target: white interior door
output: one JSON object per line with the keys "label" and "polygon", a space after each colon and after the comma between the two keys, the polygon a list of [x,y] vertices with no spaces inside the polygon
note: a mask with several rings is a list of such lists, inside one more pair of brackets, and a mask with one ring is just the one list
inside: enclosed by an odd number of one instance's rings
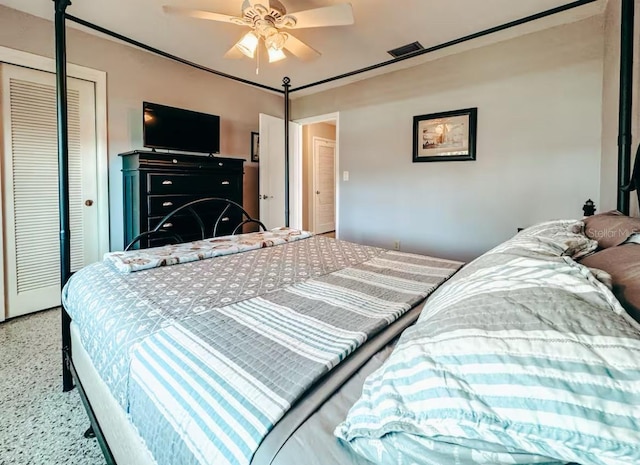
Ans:
{"label": "white interior door", "polygon": [[335,159],[336,141],[315,137],[313,139],[313,232],[319,234],[335,231],[335,202],[336,196]]}
{"label": "white interior door", "polygon": [[[12,317],[60,305],[60,279],[56,99],[55,76],[50,73],[4,64],[0,66],[4,142],[3,167],[4,259],[6,315]],[[84,265],[99,260],[97,192],[96,117],[94,83],[76,79],[68,78],[68,91],[70,214],[71,268],[74,272]]]}
{"label": "white interior door", "polygon": [[[260,114],[260,147],[259,188],[260,219],[268,229],[285,226],[285,170],[284,147],[284,120],[270,115]],[[301,197],[301,168],[300,157],[298,157],[300,125],[290,121],[289,125],[290,143],[290,164],[289,168],[290,190],[290,227],[295,228],[301,228],[302,222],[300,195]]]}

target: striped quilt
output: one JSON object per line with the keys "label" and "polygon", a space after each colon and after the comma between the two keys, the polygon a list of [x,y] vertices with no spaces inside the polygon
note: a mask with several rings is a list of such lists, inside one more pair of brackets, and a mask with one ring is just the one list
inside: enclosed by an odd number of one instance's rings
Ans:
{"label": "striped quilt", "polygon": [[317,236],[240,253],[123,274],[109,261],[92,265],[76,273],[63,292],[64,303],[95,366],[160,465],[248,464],[263,438],[294,402],[327,372],[375,334],[403,315],[461,267],[461,263],[390,251]]}
{"label": "striped quilt", "polygon": [[159,464],[248,464],[263,438],[294,402],[320,378],[372,336],[422,300],[460,267],[461,263],[396,252],[386,252],[364,263],[291,285],[260,296],[217,308],[169,325],[139,343],[132,352],[129,389],[130,416],[143,438],[163,437],[162,441],[146,441]]}
{"label": "striped quilt", "polygon": [[567,246],[550,236],[531,234],[525,232],[469,264],[429,299],[417,323],[405,332],[387,363],[367,379],[361,399],[353,406],[345,422],[336,429],[336,435],[369,460],[386,465],[404,463],[445,464],[527,464],[576,462],[585,465],[640,464],[640,326],[628,316],[607,287],[596,279],[591,271],[566,256]]}

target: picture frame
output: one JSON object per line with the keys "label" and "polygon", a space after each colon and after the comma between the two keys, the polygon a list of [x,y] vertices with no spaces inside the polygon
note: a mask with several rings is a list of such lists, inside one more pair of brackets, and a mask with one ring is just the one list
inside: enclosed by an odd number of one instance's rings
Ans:
{"label": "picture frame", "polygon": [[259,133],[257,132],[251,132],[251,161],[254,162],[259,162]]}
{"label": "picture frame", "polygon": [[463,109],[417,116],[413,117],[413,162],[460,161],[471,161],[476,160],[477,118],[477,108]]}

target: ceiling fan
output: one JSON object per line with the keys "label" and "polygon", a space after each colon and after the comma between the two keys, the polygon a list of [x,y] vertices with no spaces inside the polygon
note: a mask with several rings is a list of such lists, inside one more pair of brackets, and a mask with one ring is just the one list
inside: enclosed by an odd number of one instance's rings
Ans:
{"label": "ceiling fan", "polygon": [[286,29],[295,29],[350,25],[354,23],[353,11],[350,3],[345,3],[324,7],[300,11],[296,13],[288,14],[286,8],[277,0],[244,0],[242,7],[242,16],[237,17],[224,14],[207,11],[167,5],[163,6],[163,11],[169,14],[223,22],[230,22],[237,25],[252,27],[251,31],[247,33],[225,54],[225,58],[241,58],[245,56],[254,58],[259,45],[262,41],[267,51],[270,63],[278,61],[287,57],[282,49],[288,51],[299,59],[307,61],[319,57],[320,53],[291,34],[281,30]]}

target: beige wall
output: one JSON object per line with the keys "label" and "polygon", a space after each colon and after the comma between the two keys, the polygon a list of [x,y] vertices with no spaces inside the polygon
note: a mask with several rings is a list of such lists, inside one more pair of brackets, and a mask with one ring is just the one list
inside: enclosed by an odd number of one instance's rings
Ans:
{"label": "beige wall", "polygon": [[[295,100],[292,105],[293,119],[341,111],[341,171],[351,170],[352,181],[341,184],[343,238],[389,246],[395,240],[401,240],[403,249],[451,251],[451,256],[470,257],[511,234],[513,228],[553,216],[579,216],[581,203],[589,196],[599,204],[599,211],[615,207],[617,100],[619,26],[616,14],[620,2],[611,0],[604,18],[593,18],[441,59],[419,66]],[[114,250],[122,246],[122,185],[118,153],[142,147],[141,102],[147,100],[218,114],[222,117],[222,155],[249,159],[250,132],[257,130],[259,112],[282,116],[282,98],[160,58],[151,54],[69,28],[68,61],[108,72],[108,102],[111,245]],[[479,106],[479,146],[477,162],[411,164],[411,116],[475,105]],[[0,45],[49,57],[54,54],[52,23],[0,6]],[[251,213],[257,214],[258,164],[246,162],[245,204]],[[457,253],[453,243],[461,240],[460,219],[481,227],[479,236]],[[638,142],[639,107],[635,105],[634,148]],[[600,115],[596,126],[593,113]]]}
{"label": "beige wall", "polygon": [[[605,13],[603,90],[602,147],[601,174],[601,197],[598,211],[603,212],[617,208],[618,142],[619,113],[620,45],[620,34],[621,2],[617,0],[610,0],[607,5]],[[635,4],[636,14],[634,49],[635,54],[633,96],[632,146],[634,150],[640,142],[640,6],[640,0],[636,0]],[[631,197],[631,213],[638,216],[637,198],[634,192]]]}
{"label": "beige wall", "polygon": [[336,126],[328,123],[316,123],[303,126],[303,202],[303,229],[310,230],[311,226],[311,215],[313,195],[313,138],[318,137],[334,141],[336,140]]}
{"label": "beige wall", "polygon": [[[392,248],[394,241],[400,241],[402,250],[466,259],[476,256],[514,234],[517,228],[552,218],[581,216],[583,203],[587,198],[600,199],[600,159],[602,137],[603,18],[595,18],[535,33],[430,62],[426,64],[294,100],[292,113],[295,120],[340,111],[339,141],[339,172],[350,171],[350,181],[340,181],[339,236],[343,239]],[[412,163],[412,116],[478,106],[478,135],[477,160],[472,162]]]}
{"label": "beige wall", "polygon": [[[141,50],[68,28],[68,62],[107,72],[110,212],[111,249],[119,249],[123,246],[122,215],[122,192],[121,163],[117,153],[142,148],[142,101],[149,101],[221,115],[221,156],[250,159],[250,131],[258,131],[258,116],[260,112],[282,117],[283,111],[282,97],[170,61]],[[0,45],[52,58],[54,51],[53,23],[0,6]],[[257,216],[258,164],[248,161],[245,165],[244,203],[249,211]]]}

